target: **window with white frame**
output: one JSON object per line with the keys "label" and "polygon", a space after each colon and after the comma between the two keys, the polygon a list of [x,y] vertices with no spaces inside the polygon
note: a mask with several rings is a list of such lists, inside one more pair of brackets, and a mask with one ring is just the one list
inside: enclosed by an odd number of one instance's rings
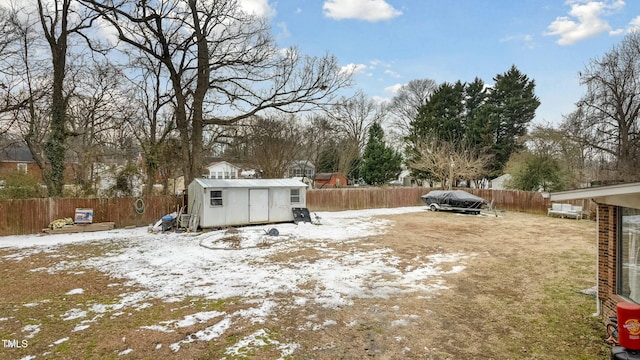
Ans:
{"label": "window with white frame", "polygon": [[617,273],[618,277],[618,294],[635,302],[640,302],[640,209],[619,207],[618,222],[618,252],[617,263],[618,269]]}
{"label": "window with white frame", "polygon": [[223,200],[222,191],[220,190],[214,190],[210,191],[210,205],[213,206],[223,206]]}
{"label": "window with white frame", "polygon": [[219,171],[221,172],[217,172],[217,179],[223,179],[223,172]]}
{"label": "window with white frame", "polygon": [[17,170],[19,173],[26,174],[28,170],[27,164],[25,163],[18,163],[17,166]]}
{"label": "window with white frame", "polygon": [[291,189],[290,192],[290,201],[292,204],[296,204],[300,203],[300,189]]}

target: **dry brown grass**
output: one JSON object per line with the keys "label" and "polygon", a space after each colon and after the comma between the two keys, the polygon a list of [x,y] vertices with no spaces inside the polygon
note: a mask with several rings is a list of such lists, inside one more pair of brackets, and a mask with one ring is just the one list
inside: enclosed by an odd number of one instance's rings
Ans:
{"label": "dry brown grass", "polygon": [[[176,354],[166,346],[220,321],[216,318],[168,333],[140,328],[176,319],[200,311],[219,311],[230,313],[253,306],[244,299],[207,300],[195,298],[170,303],[148,298],[146,307],[106,311],[84,331],[73,332],[74,327],[88,318],[61,320],[70,309],[87,309],[93,304],[119,304],[122,294],[137,291],[121,279],[115,279],[91,269],[75,269],[52,273],[30,270],[51,267],[68,258],[86,258],[117,250],[118,244],[69,246],[53,254],[39,253],[18,261],[4,258],[16,251],[0,249],[0,312],[0,336],[4,339],[23,339],[26,324],[42,324],[41,331],[31,338],[27,349],[0,349],[0,358],[17,359],[34,352],[50,359],[136,359],[142,358],[219,359],[276,359],[281,354],[273,343],[297,343],[300,347],[288,358],[295,359],[566,359],[607,359],[607,347],[602,343],[603,325],[590,315],[595,309],[595,299],[575,292],[595,285],[595,223],[587,221],[574,221],[511,213],[498,218],[466,216],[444,213],[421,212],[387,217],[394,222],[387,234],[352,242],[326,245],[337,251],[354,251],[388,247],[401,261],[399,267],[416,266],[426,255],[457,253],[468,254],[463,272],[443,276],[446,289],[432,294],[409,292],[385,298],[358,298],[349,306],[329,308],[310,301],[303,306],[294,306],[294,294],[275,294],[270,298],[278,303],[277,314],[257,323],[237,318],[232,327],[210,342],[197,341],[182,347]],[[321,260],[326,254],[303,244],[297,251],[277,253],[270,261],[282,263],[298,260],[310,262]],[[260,329],[265,330],[265,345],[248,348],[240,357],[225,355],[225,349]],[[310,281],[299,288],[303,291],[317,288],[317,283]],[[84,288],[83,294],[65,295],[73,288]],[[48,346],[64,336],[71,339],[53,347]],[[133,353],[119,356],[119,351],[134,349]]]}

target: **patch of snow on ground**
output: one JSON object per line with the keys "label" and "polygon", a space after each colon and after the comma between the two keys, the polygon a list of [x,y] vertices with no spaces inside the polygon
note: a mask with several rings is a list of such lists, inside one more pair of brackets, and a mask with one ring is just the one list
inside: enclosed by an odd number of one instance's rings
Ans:
{"label": "patch of snow on ground", "polygon": [[73,289],[67,292],[66,295],[70,295],[83,294],[84,292],[85,291],[81,288],[75,288],[77,289]]}
{"label": "patch of snow on ground", "polygon": [[23,332],[28,333],[25,337],[26,339],[30,339],[34,337],[36,334],[40,332],[40,324],[36,325],[28,325],[24,326],[21,330]]}
{"label": "patch of snow on ground", "polygon": [[52,345],[58,345],[69,340],[69,337],[66,337],[62,338],[56,341],[54,341]]}
{"label": "patch of snow on ground", "polygon": [[217,323],[202,330],[200,330],[186,338],[170,345],[170,349],[174,352],[178,352],[182,344],[187,344],[196,341],[196,340],[209,341],[222,335],[232,324],[231,317],[225,317],[224,319]]}
{"label": "patch of snow on ground", "polygon": [[121,356],[126,355],[134,351],[132,350],[134,349],[129,349],[131,348],[124,350],[119,352],[118,355]]}
{"label": "patch of snow on ground", "polygon": [[[84,260],[66,258],[46,271],[76,271],[78,267],[92,268],[123,280],[121,284],[135,286],[141,290],[121,295],[119,301],[113,304],[88,304],[86,309],[71,309],[62,316],[65,321],[85,317],[90,313],[117,316],[116,312],[128,308],[144,308],[152,298],[178,302],[190,296],[213,300],[239,297],[246,303],[255,302],[257,306],[230,314],[214,311],[191,314],[181,319],[144,327],[149,330],[172,332],[177,328],[217,320],[211,325],[169,346],[173,352],[179,351],[181,345],[198,340],[208,341],[218,337],[233,325],[234,320],[239,317],[247,318],[253,323],[262,323],[283,305],[269,299],[275,294],[293,294],[293,298],[286,306],[304,306],[314,302],[327,307],[349,306],[356,298],[384,298],[407,292],[420,292],[427,296],[440,289],[447,289],[440,275],[463,271],[465,259],[474,255],[456,254],[441,254],[417,258],[413,265],[402,268],[402,261],[390,248],[376,247],[374,242],[366,243],[373,246],[349,248],[349,244],[386,232],[392,222],[375,216],[425,211],[426,207],[409,207],[335,212],[319,212],[321,226],[307,223],[241,227],[232,233],[225,230],[196,233],[171,233],[151,234],[144,228],[78,234],[14,236],[0,238],[0,248],[15,248],[18,252],[3,258],[18,261],[31,254],[44,252],[56,257],[60,246],[77,243],[118,243],[118,250]],[[274,260],[273,255],[296,252],[302,250],[318,251],[322,256],[310,260],[300,256]],[[244,339],[229,350],[231,356],[249,344],[256,345],[261,335],[256,333],[255,337]],[[235,235],[241,240],[239,249],[230,249],[222,239]],[[297,344],[282,344],[271,341],[285,355],[296,348]],[[270,236],[265,232],[272,228],[278,229],[280,236]],[[336,323],[310,324],[310,328],[331,326]],[[73,289],[66,295],[81,294],[83,289]],[[73,331],[86,329],[84,322]]]}
{"label": "patch of snow on ground", "polygon": [[75,308],[69,310],[62,315],[63,320],[67,321],[79,318],[82,318],[87,316],[87,311]]}
{"label": "patch of snow on ground", "polygon": [[240,340],[235,344],[226,350],[225,354],[233,357],[233,358],[251,355],[252,349],[258,347],[273,346],[281,352],[281,359],[282,359],[292,354],[300,345],[294,343],[284,344],[272,338],[272,337],[265,329],[261,329]]}
{"label": "patch of snow on ground", "polygon": [[219,317],[225,315],[225,313],[217,311],[209,311],[207,312],[201,312],[185,316],[183,319],[179,320],[166,321],[161,323],[162,325],[143,326],[142,328],[146,329],[159,331],[168,333],[174,331],[174,328],[179,328],[186,327],[194,325],[198,323],[203,323],[214,318]]}
{"label": "patch of snow on ground", "polygon": [[87,324],[77,324],[72,331],[73,332],[75,332],[85,330],[91,326]]}

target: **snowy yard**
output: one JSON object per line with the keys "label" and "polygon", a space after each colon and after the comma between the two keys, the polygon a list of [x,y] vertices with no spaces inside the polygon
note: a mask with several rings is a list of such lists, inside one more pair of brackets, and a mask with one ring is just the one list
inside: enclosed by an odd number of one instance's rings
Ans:
{"label": "snowy yard", "polygon": [[[338,325],[356,329],[364,325],[355,316],[345,320],[331,314],[338,310],[347,310],[359,301],[369,299],[383,302],[406,294],[416,298],[431,298],[448,285],[443,276],[463,272],[468,259],[476,255],[471,252],[416,251],[411,254],[397,254],[392,248],[376,241],[377,236],[387,233],[393,228],[394,222],[381,216],[426,212],[424,207],[318,213],[321,224],[281,224],[197,233],[148,233],[146,228],[69,235],[17,236],[0,238],[0,267],[7,274],[13,266],[47,281],[63,275],[65,279],[54,290],[33,294],[21,288],[21,282],[13,285],[20,294],[4,305],[0,318],[0,332],[3,338],[29,345],[24,347],[6,346],[0,350],[3,358],[33,359],[50,358],[66,358],[65,354],[74,354],[73,347],[93,344],[93,352],[71,356],[81,358],[91,356],[191,358],[205,354],[229,359],[258,354],[271,358],[284,358],[295,355],[301,345],[294,337],[285,335],[289,330],[319,334]],[[403,326],[426,313],[403,313],[399,311],[391,323],[395,326]],[[107,274],[108,280],[100,287],[80,275],[91,273]],[[305,315],[287,327],[278,322],[292,314]],[[110,296],[101,293],[103,288],[122,289]],[[277,228],[279,236],[266,235],[269,228]],[[126,329],[116,329],[128,317]],[[153,307],[165,309],[152,314]],[[329,341],[321,346],[336,346]],[[411,353],[411,348],[405,347],[402,351]],[[29,309],[39,310],[29,316]],[[19,298],[29,302],[16,303]]]}

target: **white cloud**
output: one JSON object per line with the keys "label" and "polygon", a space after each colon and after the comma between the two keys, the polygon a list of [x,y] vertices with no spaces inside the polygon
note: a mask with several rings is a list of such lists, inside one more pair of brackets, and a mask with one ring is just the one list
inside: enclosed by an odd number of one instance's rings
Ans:
{"label": "white cloud", "polygon": [[391,102],[391,100],[392,99],[379,96],[372,96],[371,100],[372,99],[376,104],[382,104]]}
{"label": "white cloud", "polygon": [[610,1],[574,0],[569,0],[565,3],[572,6],[568,16],[559,17],[548,26],[548,31],[543,35],[552,36],[559,36],[557,43],[561,45],[571,45],[578,41],[583,40],[603,32],[608,32],[611,36],[620,33],[620,29],[612,29],[608,22],[602,18],[619,11],[624,7],[625,3],[623,0]]}
{"label": "white cloud", "polygon": [[384,72],[385,74],[395,78],[399,78],[400,76],[401,75],[392,70],[388,69],[387,68]]}
{"label": "white cloud", "polygon": [[376,59],[374,59],[369,62],[372,67],[375,67],[383,63],[380,60]]}
{"label": "white cloud", "polygon": [[640,31],[640,16],[638,16],[632,20],[631,21],[628,26],[627,31],[630,32]]}
{"label": "white cloud", "polygon": [[287,24],[284,22],[280,22],[275,25],[280,29],[280,31],[277,35],[278,38],[287,38],[291,36],[290,32],[288,30]]}
{"label": "white cloud", "polygon": [[398,83],[384,88],[384,91],[388,93],[390,93],[394,95],[398,93],[398,92],[405,84],[400,84]]}
{"label": "white cloud", "polygon": [[239,4],[245,12],[253,14],[260,17],[271,18],[275,16],[276,12],[274,8],[273,9],[267,0],[239,0]]}
{"label": "white cloud", "polygon": [[341,73],[348,72],[349,72],[354,75],[363,74],[367,69],[367,65],[363,64],[357,64],[351,63],[344,66],[342,66],[340,71]]}
{"label": "white cloud", "polygon": [[359,19],[373,22],[383,20],[387,20],[402,15],[402,12],[394,8],[384,0],[326,0],[323,5],[324,15],[335,20],[352,19]]}
{"label": "white cloud", "polygon": [[514,35],[509,35],[504,37],[499,40],[501,42],[514,42],[519,43],[527,47],[528,48],[532,49],[536,47],[536,44],[532,35],[528,34],[518,34]]}

